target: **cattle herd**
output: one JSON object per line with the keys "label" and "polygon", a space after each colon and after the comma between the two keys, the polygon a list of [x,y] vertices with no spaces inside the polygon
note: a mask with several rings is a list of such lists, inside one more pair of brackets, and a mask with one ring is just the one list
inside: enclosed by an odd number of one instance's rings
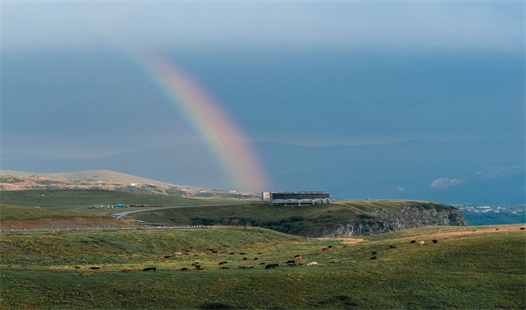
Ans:
{"label": "cattle herd", "polygon": [[[323,255],[320,257],[319,255],[329,251],[333,253],[338,250],[347,248],[347,245],[337,246],[329,245],[320,249],[318,253],[310,253],[298,254],[282,263],[278,262],[267,263],[262,260],[266,258],[262,252],[257,252],[258,256],[249,257],[246,252],[222,252],[212,249],[206,249],[206,254],[211,255],[221,254],[234,255],[240,255],[241,258],[222,260],[216,263],[217,268],[226,270],[231,269],[231,265],[238,265],[236,269],[253,269],[257,267],[268,269],[274,269],[281,266],[294,267],[298,267],[305,266],[309,267],[316,266],[324,266],[316,261],[311,261],[307,263],[303,256],[312,256],[314,254],[319,258],[323,259]],[[169,255],[162,255],[155,257],[159,260],[174,259],[178,257],[192,255],[198,258],[201,254],[196,253],[194,254],[187,253],[190,251],[186,248],[180,251],[175,251]],[[187,266],[178,268],[177,271],[186,271],[191,270],[204,271],[206,270],[199,261],[195,261]],[[133,267],[131,268],[125,268],[120,271],[123,273],[135,272],[139,270],[145,271],[157,271],[157,267],[147,267],[140,269]],[[379,256],[379,250],[370,252],[369,260],[376,260]],[[327,262],[330,264],[342,264],[342,260],[338,259],[333,259]],[[424,241],[411,240],[409,244],[418,244],[421,246],[425,245]],[[391,244],[386,246],[386,250],[390,250],[397,249],[395,245]],[[101,270],[100,266],[86,267],[92,270]],[[249,261],[258,262],[256,265],[252,264],[245,264]],[[432,239],[433,245],[438,243],[438,239]],[[208,259],[207,260],[207,268],[212,268]],[[362,252],[362,248],[356,248],[356,252]],[[76,269],[80,269],[80,266],[75,266]],[[238,264],[242,262],[244,264]]]}

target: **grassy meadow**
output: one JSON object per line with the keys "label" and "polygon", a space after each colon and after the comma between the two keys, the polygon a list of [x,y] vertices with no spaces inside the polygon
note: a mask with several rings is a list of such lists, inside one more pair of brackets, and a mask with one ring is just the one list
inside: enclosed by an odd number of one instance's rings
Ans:
{"label": "grassy meadow", "polygon": [[370,213],[376,208],[385,208],[397,215],[402,207],[445,209],[453,207],[431,202],[400,200],[356,200],[354,201],[340,201],[330,204],[304,205],[274,205],[259,203],[249,203],[233,205],[192,207],[172,209],[157,210],[148,212],[130,214],[127,219],[140,220],[149,223],[164,223],[174,225],[226,225],[231,224],[248,225],[267,228],[290,234],[308,235],[311,231],[319,231],[329,227],[337,227],[351,222],[355,223],[376,222],[377,218]]}
{"label": "grassy meadow", "polygon": [[115,203],[130,204],[153,206],[197,206],[215,204],[235,204],[246,200],[222,198],[184,198],[173,196],[123,192],[103,190],[22,190],[20,191],[0,191],[1,204],[32,207],[38,206],[45,209],[63,211],[76,211],[91,214],[103,214],[108,215],[116,212],[115,209],[89,209],[89,206],[96,205],[111,205]]}
{"label": "grassy meadow", "polygon": [[[425,227],[360,238],[309,239],[253,227],[234,226],[199,229],[113,231],[84,231],[24,233],[5,233],[0,235],[1,256],[0,267],[0,309],[196,309],[227,308],[260,309],[344,309],[348,308],[379,309],[407,308],[412,309],[526,309],[525,274],[526,232],[515,225],[468,227]],[[320,265],[289,267],[285,264],[296,255],[301,255],[305,263],[316,261]],[[280,263],[280,268],[266,270],[263,264]],[[196,261],[205,269],[199,272],[191,266]],[[218,263],[224,260],[231,269],[220,269]],[[411,244],[412,239],[425,241],[425,245]],[[145,267],[156,267],[158,271],[142,272]],[[125,268],[137,268],[135,272],[120,272]],[[371,251],[376,251],[376,259],[372,259]],[[334,259],[341,260],[339,264],[330,263]],[[238,266],[254,266],[243,270]],[[95,271],[89,267],[101,267]]]}

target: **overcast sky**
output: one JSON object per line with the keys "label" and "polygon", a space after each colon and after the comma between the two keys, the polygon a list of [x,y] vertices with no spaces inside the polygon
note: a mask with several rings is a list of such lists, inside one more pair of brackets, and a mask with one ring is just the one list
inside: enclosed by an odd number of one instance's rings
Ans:
{"label": "overcast sky", "polygon": [[27,152],[50,155],[102,155],[199,140],[191,125],[144,74],[134,61],[129,49],[130,45],[164,57],[194,79],[222,108],[251,141],[273,141],[309,145],[380,143],[413,139],[476,139],[490,137],[520,137],[524,135],[524,14],[524,1],[291,1],[287,2],[165,1],[78,1],[62,2],[40,1],[2,1],[1,6],[2,152]]}

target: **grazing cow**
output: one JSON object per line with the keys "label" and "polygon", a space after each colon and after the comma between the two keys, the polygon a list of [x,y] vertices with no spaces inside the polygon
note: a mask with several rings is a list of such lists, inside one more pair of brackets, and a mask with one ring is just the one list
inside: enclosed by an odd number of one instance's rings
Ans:
{"label": "grazing cow", "polygon": [[82,267],[78,266],[75,266],[76,269],[80,269]]}
{"label": "grazing cow", "polygon": [[221,266],[220,269],[230,269],[230,267],[228,266]]}
{"label": "grazing cow", "polygon": [[520,230],[525,230],[525,227],[521,227]]}
{"label": "grazing cow", "polygon": [[146,267],[148,268],[145,268],[141,271],[156,271],[156,267]]}
{"label": "grazing cow", "polygon": [[182,255],[182,253],[180,252],[173,252],[173,255]]}
{"label": "grazing cow", "polygon": [[341,264],[341,260],[334,259],[330,261],[330,263],[337,264]]}
{"label": "grazing cow", "polygon": [[290,260],[286,262],[286,264],[295,263],[295,261],[294,260]]}
{"label": "grazing cow", "polygon": [[198,257],[200,255],[198,254],[194,254],[195,257]]}
{"label": "grazing cow", "polygon": [[204,268],[200,266],[196,266],[196,270],[200,271],[204,271],[205,269]]}
{"label": "grazing cow", "polygon": [[265,266],[265,269],[274,269],[280,266],[278,265],[280,264],[269,264]]}
{"label": "grazing cow", "polygon": [[425,244],[425,242],[424,241],[420,241],[419,243],[421,246]]}
{"label": "grazing cow", "polygon": [[306,265],[308,266],[314,266],[314,265],[318,266],[320,265],[316,262],[311,262]]}
{"label": "grazing cow", "polygon": [[93,267],[89,267],[89,269],[95,270],[99,270],[102,268],[100,267],[95,266]]}
{"label": "grazing cow", "polygon": [[191,266],[195,266],[194,267],[200,264],[199,262],[195,262],[191,264],[193,265]]}
{"label": "grazing cow", "polygon": [[246,257],[242,259],[245,261],[248,259]]}
{"label": "grazing cow", "polygon": [[261,262],[261,263],[258,264],[260,265],[265,265],[266,263],[265,262]]}
{"label": "grazing cow", "polygon": [[396,248],[395,247],[395,245],[392,244],[388,246],[391,248],[392,249]]}
{"label": "grazing cow", "polygon": [[166,259],[167,258],[173,257],[172,256],[174,255],[166,255],[162,257]]}
{"label": "grazing cow", "polygon": [[131,272],[135,272],[136,270],[136,268],[126,268],[120,271],[124,273]]}
{"label": "grazing cow", "polygon": [[254,260],[258,260],[258,257],[255,257]]}
{"label": "grazing cow", "polygon": [[376,251],[372,251],[371,253],[372,255],[376,255],[378,253]]}
{"label": "grazing cow", "polygon": [[494,229],[497,231],[500,229],[498,228]]}
{"label": "grazing cow", "polygon": [[295,263],[291,263],[287,264],[289,267],[294,267],[299,266]]}
{"label": "grazing cow", "polygon": [[328,246],[328,248],[332,248],[334,246],[329,245],[331,246]]}
{"label": "grazing cow", "polygon": [[294,260],[301,260],[302,258],[302,256],[298,255],[297,254],[294,258]]}
{"label": "grazing cow", "polygon": [[229,255],[234,255],[235,253],[234,252],[230,252]]}
{"label": "grazing cow", "polygon": [[184,267],[179,270],[181,271],[186,271],[189,269],[185,267]]}
{"label": "grazing cow", "polygon": [[218,265],[222,265],[227,264],[227,261],[223,261],[218,264]]}
{"label": "grazing cow", "polygon": [[238,253],[241,255],[245,255],[247,253],[242,252]]}
{"label": "grazing cow", "polygon": [[378,258],[375,256],[373,256],[369,259],[374,260]]}
{"label": "grazing cow", "polygon": [[260,255],[264,254],[262,252],[258,252],[259,256]]}
{"label": "grazing cow", "polygon": [[416,243],[416,240],[411,240],[410,242],[411,244]]}
{"label": "grazing cow", "polygon": [[239,266],[240,269],[251,269],[254,267],[252,266]]}
{"label": "grazing cow", "polygon": [[432,242],[436,244],[437,242],[438,244],[438,240],[437,239],[433,239]]}
{"label": "grazing cow", "polygon": [[321,249],[323,250],[321,251],[326,251],[330,249],[325,247]]}
{"label": "grazing cow", "polygon": [[298,263],[298,266],[303,266],[305,262],[303,261],[302,261]]}

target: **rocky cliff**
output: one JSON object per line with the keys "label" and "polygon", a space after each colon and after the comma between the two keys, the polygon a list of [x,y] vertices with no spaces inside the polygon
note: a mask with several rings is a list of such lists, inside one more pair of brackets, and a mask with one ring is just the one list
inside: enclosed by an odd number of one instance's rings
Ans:
{"label": "rocky cliff", "polygon": [[328,227],[310,232],[305,236],[310,237],[328,237],[351,236],[361,236],[378,234],[391,232],[404,229],[426,226],[462,226],[467,224],[460,211],[453,207],[445,207],[444,205],[430,204],[424,204],[417,206],[409,206],[400,208],[394,212],[385,208],[378,208],[371,211],[369,217],[333,227]]}

